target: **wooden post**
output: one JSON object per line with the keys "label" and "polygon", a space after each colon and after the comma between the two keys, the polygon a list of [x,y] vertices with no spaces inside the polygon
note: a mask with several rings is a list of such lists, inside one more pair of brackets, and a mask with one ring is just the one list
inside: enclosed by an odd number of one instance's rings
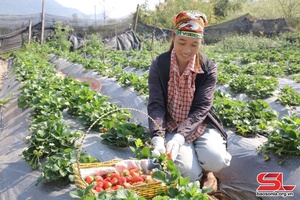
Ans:
{"label": "wooden post", "polygon": [[86,31],[84,34],[84,59],[86,59]]}
{"label": "wooden post", "polygon": [[31,41],[32,29],[32,20],[30,20],[28,34],[28,45],[29,45]]}
{"label": "wooden post", "polygon": [[45,14],[45,0],[43,0],[42,3],[42,21],[41,36],[41,44],[43,44],[44,34],[44,28]]}
{"label": "wooden post", "polygon": [[96,5],[94,6],[95,12],[95,30],[96,28],[96,22],[97,24],[96,19]]}
{"label": "wooden post", "polygon": [[139,4],[137,4],[136,14],[135,19],[134,29],[134,33],[136,33],[136,29],[138,21],[139,8]]}
{"label": "wooden post", "polygon": [[269,64],[270,62],[270,45],[268,45],[268,49],[267,58]]}

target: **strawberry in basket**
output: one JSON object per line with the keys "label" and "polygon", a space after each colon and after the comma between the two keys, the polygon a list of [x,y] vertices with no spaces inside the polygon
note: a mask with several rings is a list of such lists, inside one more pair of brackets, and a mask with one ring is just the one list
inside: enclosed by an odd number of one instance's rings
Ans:
{"label": "strawberry in basket", "polygon": [[99,193],[104,190],[109,191],[117,190],[121,188],[121,187],[125,188],[129,188],[148,184],[157,183],[152,177],[148,168],[150,164],[150,160],[125,160],[120,162],[116,163],[112,171],[112,167],[106,168],[98,168],[97,171],[91,174],[87,175],[84,179],[87,184],[95,184],[93,190]]}

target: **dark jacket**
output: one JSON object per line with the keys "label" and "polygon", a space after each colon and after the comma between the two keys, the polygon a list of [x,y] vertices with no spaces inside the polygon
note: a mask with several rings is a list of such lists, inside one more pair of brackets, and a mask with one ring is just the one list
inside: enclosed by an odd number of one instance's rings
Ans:
{"label": "dark jacket", "polygon": [[[225,140],[227,140],[227,135],[221,122],[212,109],[212,105],[214,96],[214,91],[217,80],[217,67],[214,62],[201,54],[201,66],[204,73],[202,74],[197,74],[195,82],[195,90],[194,99],[187,119],[178,127],[177,132],[183,135],[185,138],[194,133],[202,122],[207,122],[213,126],[221,133]],[[149,91],[148,114],[152,119],[149,118],[149,126],[151,137],[156,136],[164,136],[166,129],[167,108],[168,86],[170,68],[171,50],[162,54],[155,59],[150,67],[148,83],[149,85]]]}

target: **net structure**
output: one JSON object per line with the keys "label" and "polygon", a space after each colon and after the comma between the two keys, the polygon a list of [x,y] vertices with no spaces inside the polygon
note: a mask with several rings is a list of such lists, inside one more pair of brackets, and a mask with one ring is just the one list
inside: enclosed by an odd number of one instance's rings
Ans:
{"label": "net structure", "polygon": [[[105,41],[109,40],[110,46],[114,49],[130,50],[131,49],[140,49],[140,45],[137,37],[131,32],[127,32],[134,27],[135,19],[135,14],[131,14],[126,17],[119,19],[98,20],[94,19],[85,19],[76,17],[70,18],[55,15],[45,14],[44,27],[44,38],[47,38],[54,30],[54,24],[57,22],[62,22],[62,25],[69,25],[76,35],[85,35],[82,33],[96,33],[106,40]],[[225,37],[235,34],[247,34],[252,33],[259,36],[263,32],[265,36],[269,37],[288,30],[288,24],[284,18],[269,20],[261,20],[253,18],[250,13],[222,23],[210,25],[205,28],[204,43],[209,44],[217,42],[224,37]],[[33,38],[40,39],[41,37],[41,32],[42,14],[38,13],[39,14],[23,15],[0,15],[0,54],[21,48],[28,41]],[[154,36],[156,40],[165,39],[169,40],[171,36],[172,30],[148,25],[140,21],[137,22],[136,31],[137,32],[150,37]],[[31,27],[31,34],[29,39],[29,27]],[[131,43],[131,47],[127,45]],[[129,42],[123,39],[130,40]]]}
{"label": "net structure", "polygon": [[[29,40],[34,39],[40,40],[41,36],[42,28],[42,13],[26,15],[0,15],[0,54],[19,49],[29,41]],[[62,22],[62,24],[70,26],[73,31],[82,35],[86,32],[91,33],[95,33],[99,34],[103,38],[112,38],[117,36],[131,29],[133,25],[133,15],[129,15],[121,19],[97,20],[92,19],[70,18],[59,16],[45,14],[44,21],[44,38],[49,37],[54,30],[54,26],[56,22]]]}

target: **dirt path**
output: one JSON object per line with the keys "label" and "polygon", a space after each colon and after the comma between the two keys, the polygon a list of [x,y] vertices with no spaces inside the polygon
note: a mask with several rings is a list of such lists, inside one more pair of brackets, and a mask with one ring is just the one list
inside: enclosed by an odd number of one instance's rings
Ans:
{"label": "dirt path", "polygon": [[7,62],[3,60],[0,59],[0,87],[1,89],[3,77],[7,71]]}

